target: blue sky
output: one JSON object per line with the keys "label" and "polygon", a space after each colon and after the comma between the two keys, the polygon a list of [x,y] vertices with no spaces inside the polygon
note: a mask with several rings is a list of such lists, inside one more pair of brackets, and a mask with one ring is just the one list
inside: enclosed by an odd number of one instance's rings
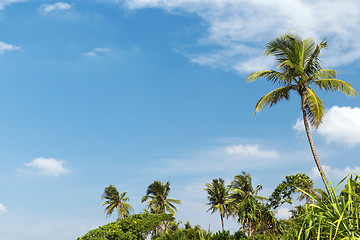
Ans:
{"label": "blue sky", "polygon": [[[75,239],[91,229],[115,220],[115,216],[105,219],[100,206],[103,188],[113,183],[120,192],[127,191],[132,205],[138,213],[146,206],[139,201],[154,180],[171,181],[171,197],[183,201],[175,217],[217,231],[221,226],[217,214],[211,215],[201,206],[206,203],[205,183],[222,176],[229,184],[234,175],[247,171],[253,176],[254,185],[263,184],[262,195],[267,196],[287,175],[302,172],[309,174],[321,186],[301,123],[298,97],[293,95],[291,101],[281,103],[254,116],[254,107],[257,100],[275,87],[262,80],[249,84],[244,82],[247,75],[256,70],[274,68],[272,60],[263,56],[263,47],[267,41],[288,31],[296,31],[305,37],[312,36],[317,42],[327,36],[330,45],[322,57],[324,67],[334,68],[342,74],[340,78],[351,83],[356,90],[360,90],[358,77],[360,54],[359,36],[360,17],[360,2],[353,0],[344,2],[319,0],[315,3],[303,0],[250,1],[218,0],[124,0],[72,1],[0,0],[0,193],[0,239],[9,240],[31,239],[42,240],[52,239],[56,240]],[[328,175],[336,181],[350,171],[360,173],[360,110],[359,97],[349,98],[339,93],[321,93],[328,113],[322,126],[313,133],[320,159]],[[229,229],[235,230],[238,226],[231,219],[225,223]],[[287,205],[278,214],[286,215]]]}

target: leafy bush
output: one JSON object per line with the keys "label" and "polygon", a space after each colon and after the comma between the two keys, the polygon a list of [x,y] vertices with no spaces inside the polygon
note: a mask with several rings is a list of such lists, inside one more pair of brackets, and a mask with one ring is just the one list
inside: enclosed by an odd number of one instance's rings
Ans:
{"label": "leafy bush", "polygon": [[170,214],[159,214],[143,213],[139,213],[141,214],[136,214],[116,222],[113,222],[90,231],[78,240],[144,240],[148,234],[159,229],[164,221],[171,221],[175,218]]}
{"label": "leafy bush", "polygon": [[243,232],[236,232],[232,235],[231,236],[230,231],[226,230],[228,231],[222,230],[224,231],[219,231],[213,234],[211,238],[211,240],[243,240],[248,239]]}

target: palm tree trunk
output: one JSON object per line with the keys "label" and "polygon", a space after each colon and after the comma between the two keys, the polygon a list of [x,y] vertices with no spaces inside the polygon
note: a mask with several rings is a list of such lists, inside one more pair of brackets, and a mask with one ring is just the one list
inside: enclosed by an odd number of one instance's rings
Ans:
{"label": "palm tree trunk", "polygon": [[221,219],[222,229],[224,232],[224,227],[223,216],[224,215],[220,214]]}
{"label": "palm tree trunk", "polygon": [[330,190],[328,181],[320,163],[320,161],[316,152],[313,140],[311,134],[307,116],[305,108],[305,94],[303,93],[301,93],[301,106],[303,117],[304,124],[305,128],[309,143],[315,163],[319,172],[324,183],[326,188],[329,195],[330,197]]}

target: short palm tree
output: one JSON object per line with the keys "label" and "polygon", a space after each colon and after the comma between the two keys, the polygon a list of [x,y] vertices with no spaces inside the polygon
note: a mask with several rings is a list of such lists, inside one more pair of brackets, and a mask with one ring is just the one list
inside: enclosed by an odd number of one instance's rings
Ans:
{"label": "short palm tree", "polygon": [[257,195],[260,190],[262,189],[262,185],[258,185],[255,189],[252,185],[252,179],[250,174],[245,172],[242,172],[242,173],[235,176],[234,179],[231,184],[231,189],[232,191],[231,198],[235,198],[239,200],[243,200],[250,197],[255,197],[256,199],[263,200],[264,198],[260,196]]}
{"label": "short palm tree", "polygon": [[290,93],[292,90],[299,94],[301,101],[301,107],[304,124],[310,146],[316,165],[328,192],[330,190],[328,182],[317,155],[311,134],[308,121],[313,127],[317,128],[321,123],[325,112],[322,100],[316,95],[312,87],[315,86],[323,90],[340,91],[349,96],[353,96],[358,94],[347,82],[337,79],[337,71],[330,69],[322,69],[320,63],[319,57],[321,50],[327,47],[327,42],[325,39],[317,44],[310,38],[303,40],[300,36],[293,34],[286,34],[268,42],[265,48],[265,56],[273,55],[278,64],[279,71],[271,70],[260,71],[250,74],[245,81],[252,82],[260,78],[264,78],[272,83],[280,85],[281,87],[272,91],[261,98],[257,103],[255,109],[255,114],[259,111],[268,106],[270,107],[285,99],[290,100]]}
{"label": "short palm tree", "polygon": [[147,203],[148,207],[152,212],[157,213],[163,213],[170,212],[171,214],[175,214],[176,208],[174,204],[181,204],[181,200],[169,199],[168,197],[170,190],[170,183],[168,182],[164,183],[160,181],[154,181],[153,183],[148,186],[146,194],[142,199],[142,203],[150,199]]}
{"label": "short palm tree", "polygon": [[229,186],[225,186],[225,182],[224,179],[220,178],[218,179],[213,179],[211,183],[207,183],[206,185],[206,189],[203,189],[207,192],[208,196],[207,197],[209,202],[205,205],[211,206],[210,207],[207,211],[211,210],[211,214],[213,214],[217,210],[220,214],[221,222],[222,226],[222,230],[224,230],[224,217],[228,217],[229,213],[228,204],[229,192],[230,188]]}
{"label": "short palm tree", "polygon": [[239,222],[248,229],[248,235],[255,238],[256,231],[256,227],[260,222],[260,217],[263,211],[262,204],[257,200],[263,200],[267,199],[256,194],[262,189],[262,185],[258,185],[255,189],[252,185],[252,179],[249,173],[242,172],[242,173],[235,176],[231,184],[231,193],[229,199],[229,208],[232,214],[237,217]]}
{"label": "short palm tree", "polygon": [[130,199],[124,195],[128,192],[124,192],[119,195],[119,193],[116,188],[112,185],[110,185],[104,189],[104,192],[102,196],[102,199],[106,199],[107,200],[100,205],[102,206],[107,205],[104,211],[104,214],[106,211],[106,217],[110,216],[113,212],[116,208],[118,212],[118,216],[117,221],[123,219],[128,216],[133,209],[131,205],[127,203],[126,202]]}

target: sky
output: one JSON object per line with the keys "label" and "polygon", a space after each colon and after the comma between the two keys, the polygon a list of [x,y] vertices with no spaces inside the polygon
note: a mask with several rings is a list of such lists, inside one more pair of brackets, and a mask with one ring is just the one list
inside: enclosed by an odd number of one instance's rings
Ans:
{"label": "sky", "polygon": [[[135,214],[141,212],[147,205],[140,200],[145,195],[147,186],[156,180],[171,183],[170,197],[182,201],[175,216],[179,220],[216,231],[220,229],[219,215],[207,213],[205,184],[216,178],[224,178],[229,185],[235,175],[244,171],[251,174],[254,186],[261,184],[263,188],[259,195],[268,196],[287,174],[306,173],[322,188],[321,181],[317,173],[301,120],[299,96],[292,95],[290,101],[281,103],[254,116],[255,102],[275,87],[261,78],[252,84],[244,81],[253,71],[276,68],[272,58],[264,56],[264,46],[268,41],[288,32],[296,32],[305,38],[311,37],[318,42],[327,37],[330,46],[321,55],[323,68],[334,68],[340,73],[339,78],[348,82],[359,92],[360,48],[360,2],[356,0],[337,1],[333,0],[272,0],[81,0],[67,1],[35,0],[0,0],[0,240],[59,240],[76,239],[90,230],[115,220],[115,215],[107,219],[103,212],[101,196],[106,186],[113,185],[121,192],[126,191]],[[319,157],[328,176],[336,183],[349,172],[360,173],[360,111],[359,96],[352,98],[336,92],[316,91],[324,101],[327,113],[321,126],[312,132]],[[232,218],[225,222],[225,227],[233,231],[239,227]],[[290,206],[283,206],[278,213],[278,217],[287,217]]]}

